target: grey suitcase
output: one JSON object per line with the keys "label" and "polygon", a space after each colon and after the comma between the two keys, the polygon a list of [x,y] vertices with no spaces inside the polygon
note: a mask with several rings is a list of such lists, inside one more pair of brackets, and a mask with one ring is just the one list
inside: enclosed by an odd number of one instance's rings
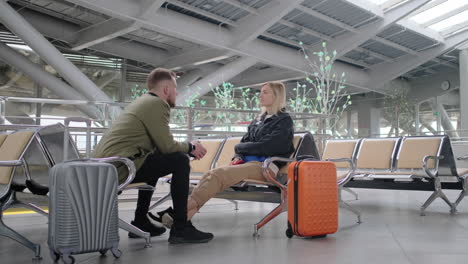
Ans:
{"label": "grey suitcase", "polygon": [[118,228],[118,205],[117,201],[118,183],[117,170],[113,165],[89,160],[82,161],[69,161],[55,165],[50,171],[49,180],[49,231],[48,244],[52,258],[57,262],[61,256],[64,263],[74,263],[74,258],[70,255],[92,252],[99,252],[104,255],[109,248],[117,259],[121,254],[118,248],[119,241]]}

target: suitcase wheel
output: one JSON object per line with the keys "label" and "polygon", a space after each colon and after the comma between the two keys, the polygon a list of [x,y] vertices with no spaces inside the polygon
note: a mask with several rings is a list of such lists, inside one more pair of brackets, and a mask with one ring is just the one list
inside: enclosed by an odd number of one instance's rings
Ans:
{"label": "suitcase wheel", "polygon": [[114,249],[115,248],[111,249],[111,251],[114,257],[116,258],[120,258],[122,254],[122,252],[118,249],[116,248]]}
{"label": "suitcase wheel", "polygon": [[102,255],[106,255],[106,254],[108,250],[106,248],[105,250],[101,250],[98,252]]}
{"label": "suitcase wheel", "polygon": [[292,238],[294,234],[292,228],[292,227],[289,221],[288,222],[287,226],[288,226],[286,231],[285,233],[288,238]]}
{"label": "suitcase wheel", "polygon": [[50,255],[53,261],[56,262],[60,259],[60,254],[57,253],[51,250],[50,253]]}
{"label": "suitcase wheel", "polygon": [[74,264],[75,262],[75,258],[73,256],[70,256],[66,257],[62,257],[62,261],[66,264]]}

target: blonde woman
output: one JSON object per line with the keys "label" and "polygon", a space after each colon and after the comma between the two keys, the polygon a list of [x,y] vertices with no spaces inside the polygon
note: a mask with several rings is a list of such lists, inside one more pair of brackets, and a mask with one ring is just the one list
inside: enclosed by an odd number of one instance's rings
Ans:
{"label": "blonde woman", "polygon": [[210,199],[216,194],[245,179],[266,180],[263,176],[261,171],[262,163],[265,159],[272,156],[288,157],[294,152],[293,139],[294,133],[293,122],[289,114],[285,113],[286,93],[284,84],[280,82],[267,82],[262,86],[260,94],[260,103],[262,111],[258,118],[254,119],[249,126],[247,134],[244,135],[239,144],[235,146],[235,156],[232,160],[231,165],[214,169],[206,173],[193,191],[188,200],[188,219],[191,219],[196,212]]}

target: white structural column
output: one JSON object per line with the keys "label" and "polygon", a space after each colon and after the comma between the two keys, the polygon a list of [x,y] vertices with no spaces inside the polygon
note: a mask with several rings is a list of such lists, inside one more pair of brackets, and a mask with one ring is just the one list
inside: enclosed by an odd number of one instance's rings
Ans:
{"label": "white structural column", "polygon": [[233,62],[227,64],[223,66],[217,70],[207,75],[201,80],[191,85],[191,89],[187,89],[183,91],[181,91],[177,99],[179,104],[183,104],[191,95],[192,93],[197,92],[202,95],[210,91],[211,87],[215,87],[232,78],[257,63],[257,59],[246,57],[245,58],[241,58]]}
{"label": "white structural column", "polygon": [[111,18],[105,22],[93,25],[81,31],[73,36],[74,40],[72,44],[74,50],[81,50],[109,40],[126,34],[132,32],[140,27],[136,22],[132,21],[124,21],[115,18]]}
{"label": "white structural column", "polygon": [[[32,62],[11,48],[0,42],[0,58],[17,69],[20,70],[40,85],[48,89],[63,99],[74,100],[87,100],[86,98],[70,86],[61,81],[52,75],[46,72],[38,65]],[[102,118],[101,114],[95,107],[81,106],[77,106],[81,111],[93,118]]]}
{"label": "white structural column", "polygon": [[461,124],[461,129],[465,131],[462,134],[463,137],[468,137],[468,47],[465,49],[461,50],[459,55],[460,67],[460,104]]}
{"label": "white structural column", "polygon": [[354,33],[351,32],[338,37],[331,41],[328,46],[328,50],[336,50],[340,57],[364,43],[368,40],[376,36],[380,32],[381,32],[386,28],[404,18],[409,14],[415,10],[432,0],[414,0],[406,2],[395,8],[389,11],[378,21],[369,25],[359,28],[358,32]]}
{"label": "white structural column", "polygon": [[358,111],[358,137],[377,137],[380,133],[380,123],[381,109],[377,108],[371,104],[367,103],[362,103],[364,104],[359,104]]}
{"label": "white structural column", "polygon": [[441,102],[440,97],[436,97],[435,99],[430,101],[431,107],[434,113],[437,113],[437,119],[439,124],[440,122],[441,129],[442,129],[451,137],[458,137],[458,133],[454,131],[455,129],[451,122],[447,112],[446,112],[445,108]]}
{"label": "white structural column", "polygon": [[92,101],[98,101],[111,102],[112,100],[76,67],[68,60],[49,42],[20,15],[10,6],[5,1],[0,0],[0,21],[11,30],[33,49],[33,50],[39,54],[41,58],[59,72],[61,76],[65,79],[75,88],[84,94],[86,98]]}
{"label": "white structural column", "polygon": [[231,46],[236,47],[241,46],[253,40],[263,33],[296,7],[304,0],[289,0],[287,1],[274,1],[265,7],[260,10],[257,15],[251,15],[242,21],[237,28],[233,30],[232,36],[232,40]]}

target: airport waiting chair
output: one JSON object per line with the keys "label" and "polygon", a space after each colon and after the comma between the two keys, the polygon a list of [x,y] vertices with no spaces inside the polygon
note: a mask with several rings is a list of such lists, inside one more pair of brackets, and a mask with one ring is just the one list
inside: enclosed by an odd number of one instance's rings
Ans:
{"label": "airport waiting chair", "polygon": [[335,163],[337,169],[337,173],[338,195],[339,205],[349,210],[357,216],[357,222],[361,224],[361,216],[360,212],[342,199],[342,192],[344,185],[348,183],[355,175],[355,169],[356,167],[354,158],[356,153],[359,146],[360,140],[327,140],[322,156],[322,160],[331,161]]}
{"label": "airport waiting chair", "polygon": [[25,159],[25,154],[30,146],[37,142],[37,131],[27,130],[25,131],[20,131],[9,134],[4,134],[0,135],[0,222],[0,235],[8,237],[31,249],[34,253],[35,259],[40,259],[40,245],[32,242],[6,225],[3,221],[3,212],[8,208],[21,206],[32,210],[47,216],[47,212],[30,203],[25,203],[17,199],[16,192],[25,190],[27,186],[25,182],[21,183],[14,183],[15,173],[19,171],[18,168],[21,168],[25,179],[32,180],[27,161]]}

